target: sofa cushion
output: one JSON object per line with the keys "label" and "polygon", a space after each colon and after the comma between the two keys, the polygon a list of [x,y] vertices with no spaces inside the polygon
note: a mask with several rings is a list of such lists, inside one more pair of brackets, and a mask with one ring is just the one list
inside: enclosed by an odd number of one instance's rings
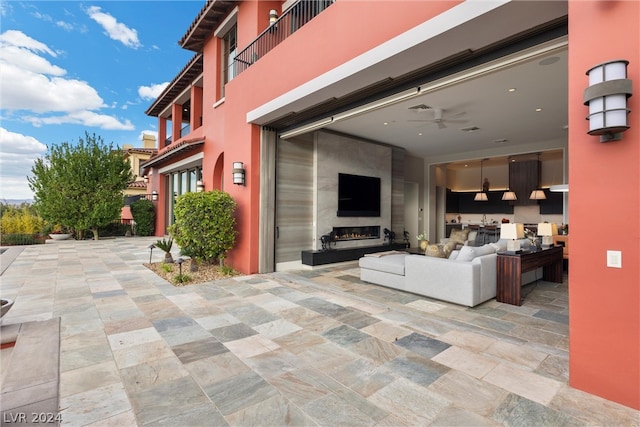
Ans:
{"label": "sofa cushion", "polygon": [[490,244],[485,244],[485,245],[478,247],[474,247],[475,256],[481,256],[486,255],[497,252],[494,246]]}
{"label": "sofa cushion", "polygon": [[470,229],[466,228],[464,229],[454,229],[452,230],[449,238],[454,241],[460,244],[464,245],[468,237]]}
{"label": "sofa cushion", "polygon": [[363,268],[395,274],[401,275],[405,275],[405,265],[404,258],[409,254],[406,253],[402,254],[397,254],[387,255],[380,257],[363,257],[359,259],[359,266]]}
{"label": "sofa cushion", "polygon": [[442,249],[445,258],[449,258],[451,254],[457,247],[457,242],[453,241],[449,241],[449,242],[443,245]]}
{"label": "sofa cushion", "polygon": [[[425,250],[425,255],[431,257],[446,258],[443,248],[443,245],[437,244],[430,244],[432,245],[428,245],[426,251]],[[457,242],[453,242],[454,244]]]}
{"label": "sofa cushion", "polygon": [[455,260],[456,261],[463,262],[467,262],[472,260],[476,257],[475,250],[477,248],[470,246],[463,246],[460,250],[458,255]]}

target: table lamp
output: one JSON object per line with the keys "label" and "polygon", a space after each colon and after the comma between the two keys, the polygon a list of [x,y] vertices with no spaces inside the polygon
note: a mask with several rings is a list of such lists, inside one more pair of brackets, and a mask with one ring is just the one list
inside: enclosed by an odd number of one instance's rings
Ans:
{"label": "table lamp", "polygon": [[524,238],[524,225],[516,223],[506,223],[501,225],[500,234],[500,239],[504,239],[507,240],[507,252],[518,253],[520,250],[520,243],[518,239]]}
{"label": "table lamp", "polygon": [[537,229],[537,235],[542,237],[542,246],[547,247],[551,247],[553,244],[553,235],[557,235],[558,231],[557,224],[545,223],[539,223]]}

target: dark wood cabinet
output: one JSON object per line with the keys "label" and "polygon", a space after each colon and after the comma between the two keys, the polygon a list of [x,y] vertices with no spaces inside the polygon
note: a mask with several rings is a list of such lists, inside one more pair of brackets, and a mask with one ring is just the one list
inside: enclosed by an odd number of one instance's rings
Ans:
{"label": "dark wood cabinet", "polygon": [[563,214],[563,193],[559,192],[552,192],[547,189],[543,189],[547,198],[543,200],[539,200],[540,214]]}
{"label": "dark wood cabinet", "polygon": [[513,206],[507,201],[502,200],[503,191],[491,191],[487,192],[488,201],[484,202],[479,202],[474,200],[476,192],[454,192],[448,191],[446,205],[447,209],[447,213],[474,213],[485,214],[498,213],[513,214]]}

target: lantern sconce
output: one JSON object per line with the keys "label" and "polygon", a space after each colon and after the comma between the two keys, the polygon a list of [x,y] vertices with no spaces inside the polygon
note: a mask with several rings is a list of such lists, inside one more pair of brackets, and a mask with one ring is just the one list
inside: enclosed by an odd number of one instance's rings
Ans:
{"label": "lantern sconce", "polygon": [[273,9],[271,9],[269,13],[269,25],[272,26],[275,24],[278,18],[278,15],[277,10]]}
{"label": "lantern sconce", "polygon": [[202,180],[198,180],[196,183],[196,192],[203,192],[205,187],[204,188],[204,184]]}
{"label": "lantern sconce", "polygon": [[237,185],[245,185],[246,182],[245,177],[245,169],[243,163],[244,162],[234,162],[233,165],[232,173],[233,177],[233,183]]}
{"label": "lantern sconce", "polygon": [[158,192],[154,190],[153,192],[152,190],[151,196],[151,200],[153,201],[157,201],[158,199]]}
{"label": "lantern sconce", "polygon": [[620,140],[623,132],[629,129],[628,118],[630,111],[627,107],[627,100],[632,94],[632,81],[627,78],[627,66],[629,62],[625,60],[615,60],[598,64],[586,72],[589,78],[589,85],[584,92],[584,104],[589,106],[589,114],[587,118],[589,122],[589,135],[600,135],[600,142],[607,142]]}

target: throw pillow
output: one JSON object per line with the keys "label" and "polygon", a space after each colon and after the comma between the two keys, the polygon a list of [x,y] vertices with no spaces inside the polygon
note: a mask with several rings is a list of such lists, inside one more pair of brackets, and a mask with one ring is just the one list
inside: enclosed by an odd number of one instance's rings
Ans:
{"label": "throw pillow", "polygon": [[475,258],[476,254],[475,253],[475,249],[477,248],[470,246],[463,246],[460,250],[458,257],[457,256],[456,261],[464,262],[471,261]]}
{"label": "throw pillow", "polygon": [[459,255],[459,250],[456,250],[452,251],[448,259],[451,260],[456,260],[458,255]]}
{"label": "throw pillow", "polygon": [[458,243],[454,241],[450,241],[443,245],[443,250],[444,256],[445,258],[449,258],[453,250],[454,251],[457,247]]}
{"label": "throw pillow", "polygon": [[491,254],[496,252],[496,249],[490,244],[485,244],[485,245],[478,247],[477,246],[474,250],[475,254],[476,257]]}
{"label": "throw pillow", "polygon": [[434,244],[432,244],[427,246],[425,253],[426,256],[445,258],[445,256],[442,245]]}
{"label": "throw pillow", "polygon": [[464,245],[465,241],[467,240],[468,236],[470,230],[467,228],[463,229],[453,229],[451,232],[450,236],[450,240],[452,240],[460,244]]}

